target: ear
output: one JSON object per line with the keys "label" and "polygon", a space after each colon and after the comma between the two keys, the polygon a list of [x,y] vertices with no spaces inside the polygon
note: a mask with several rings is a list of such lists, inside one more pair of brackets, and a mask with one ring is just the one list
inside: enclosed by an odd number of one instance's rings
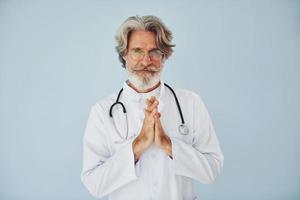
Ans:
{"label": "ear", "polygon": [[125,51],[123,56],[122,57],[127,63],[127,51]]}
{"label": "ear", "polygon": [[124,66],[123,66],[126,70],[127,66],[127,56],[126,55],[122,56],[122,57],[125,62]]}

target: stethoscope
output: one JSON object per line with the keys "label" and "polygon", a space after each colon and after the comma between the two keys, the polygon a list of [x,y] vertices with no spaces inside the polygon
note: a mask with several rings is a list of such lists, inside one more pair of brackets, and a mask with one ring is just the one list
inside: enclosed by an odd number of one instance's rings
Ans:
{"label": "stethoscope", "polygon": [[[125,107],[123,103],[119,101],[120,96],[123,91],[123,87],[119,92],[116,100],[115,103],[112,104],[109,111],[109,115],[113,122],[114,126],[115,129],[122,140],[128,140],[128,121],[127,112]],[[118,104],[122,106],[122,109],[124,114],[126,118],[126,125],[127,123],[126,130],[126,137],[124,138],[116,126],[113,116],[112,111],[114,107],[114,106],[118,105]],[[179,112],[181,120],[181,124],[178,127],[178,131],[183,135],[188,135],[189,133],[189,129],[185,123],[181,108],[178,100],[176,95],[174,91],[170,86],[165,83],[163,84],[168,88],[169,88],[173,95],[176,102],[177,108]]]}

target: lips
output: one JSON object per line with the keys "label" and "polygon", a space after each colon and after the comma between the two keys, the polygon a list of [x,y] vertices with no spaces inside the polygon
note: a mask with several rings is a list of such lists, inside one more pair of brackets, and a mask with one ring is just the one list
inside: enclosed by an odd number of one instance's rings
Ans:
{"label": "lips", "polygon": [[137,72],[153,72],[155,71],[144,69],[142,70],[134,70]]}
{"label": "lips", "polygon": [[144,70],[135,70],[134,72],[138,74],[143,73],[149,73],[154,74],[155,72],[156,71]]}
{"label": "lips", "polygon": [[149,67],[145,68],[137,68],[132,70],[136,71],[140,71],[151,72],[155,72],[160,71],[160,68],[154,67]]}

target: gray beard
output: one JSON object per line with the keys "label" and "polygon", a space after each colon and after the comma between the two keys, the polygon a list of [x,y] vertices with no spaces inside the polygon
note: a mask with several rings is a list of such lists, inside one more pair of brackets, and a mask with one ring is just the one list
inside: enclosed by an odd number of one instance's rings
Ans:
{"label": "gray beard", "polygon": [[145,76],[138,75],[132,72],[128,71],[128,78],[129,82],[135,86],[138,90],[145,90],[153,87],[159,83],[160,79],[161,71],[157,72],[156,72],[153,74],[152,75],[148,74]]}

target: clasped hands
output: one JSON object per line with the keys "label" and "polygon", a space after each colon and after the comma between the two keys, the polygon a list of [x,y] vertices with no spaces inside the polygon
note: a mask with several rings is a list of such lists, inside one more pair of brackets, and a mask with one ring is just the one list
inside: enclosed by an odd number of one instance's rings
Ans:
{"label": "clasped hands", "polygon": [[158,106],[159,102],[156,98],[152,96],[150,99],[146,99],[146,107],[144,110],[144,115],[145,115],[142,128],[139,134],[135,139],[132,144],[135,159],[135,163],[138,160],[143,152],[150,147],[150,145],[154,143],[158,148],[160,148],[165,151],[168,156],[172,157],[172,144],[170,138],[165,133],[161,124],[160,118],[161,114],[158,111]]}

